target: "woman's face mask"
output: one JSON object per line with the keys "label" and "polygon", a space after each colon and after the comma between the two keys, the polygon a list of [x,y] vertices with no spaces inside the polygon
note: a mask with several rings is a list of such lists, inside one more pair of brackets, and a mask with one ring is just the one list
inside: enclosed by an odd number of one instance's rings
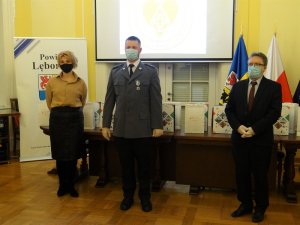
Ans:
{"label": "woman's face mask", "polygon": [[68,73],[73,69],[73,64],[61,64],[60,67],[61,68],[63,72]]}

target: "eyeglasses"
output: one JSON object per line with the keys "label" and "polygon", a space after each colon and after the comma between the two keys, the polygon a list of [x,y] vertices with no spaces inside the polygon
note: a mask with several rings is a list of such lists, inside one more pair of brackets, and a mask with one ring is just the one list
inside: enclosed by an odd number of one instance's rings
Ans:
{"label": "eyeglasses", "polygon": [[248,63],[248,66],[254,66],[255,67],[264,66],[264,64],[256,63]]}

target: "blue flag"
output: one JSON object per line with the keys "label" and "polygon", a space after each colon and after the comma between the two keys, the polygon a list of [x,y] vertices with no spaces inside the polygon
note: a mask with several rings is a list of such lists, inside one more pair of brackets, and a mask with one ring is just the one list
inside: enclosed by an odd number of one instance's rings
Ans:
{"label": "blue flag", "polygon": [[228,102],[231,89],[234,84],[240,80],[247,79],[248,77],[248,56],[245,44],[243,38],[242,34],[239,39],[237,47],[235,51],[231,66],[228,74],[219,103],[221,105]]}

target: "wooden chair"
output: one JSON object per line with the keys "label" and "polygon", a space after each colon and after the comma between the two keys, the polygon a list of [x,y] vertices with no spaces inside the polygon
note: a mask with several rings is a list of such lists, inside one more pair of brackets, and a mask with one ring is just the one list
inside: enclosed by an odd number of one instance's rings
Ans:
{"label": "wooden chair", "polygon": [[[17,152],[17,141],[20,141],[20,136],[19,121],[19,117],[14,117],[12,118],[13,136],[13,155],[15,156],[19,156],[19,152]],[[12,98],[10,99],[11,109],[16,111],[19,112],[18,99],[16,98]]]}

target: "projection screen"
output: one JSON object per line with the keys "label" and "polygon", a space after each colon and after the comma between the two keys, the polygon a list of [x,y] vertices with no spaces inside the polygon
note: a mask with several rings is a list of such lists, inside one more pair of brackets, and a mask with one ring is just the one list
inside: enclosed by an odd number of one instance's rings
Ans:
{"label": "projection screen", "polygon": [[166,62],[173,61],[227,61],[232,59],[233,53],[234,13],[234,0],[95,0],[96,54],[96,60],[108,62],[124,61],[125,57],[124,50],[124,46],[126,38],[133,35],[139,37],[142,43],[142,51],[141,58],[145,61],[162,61]]}

